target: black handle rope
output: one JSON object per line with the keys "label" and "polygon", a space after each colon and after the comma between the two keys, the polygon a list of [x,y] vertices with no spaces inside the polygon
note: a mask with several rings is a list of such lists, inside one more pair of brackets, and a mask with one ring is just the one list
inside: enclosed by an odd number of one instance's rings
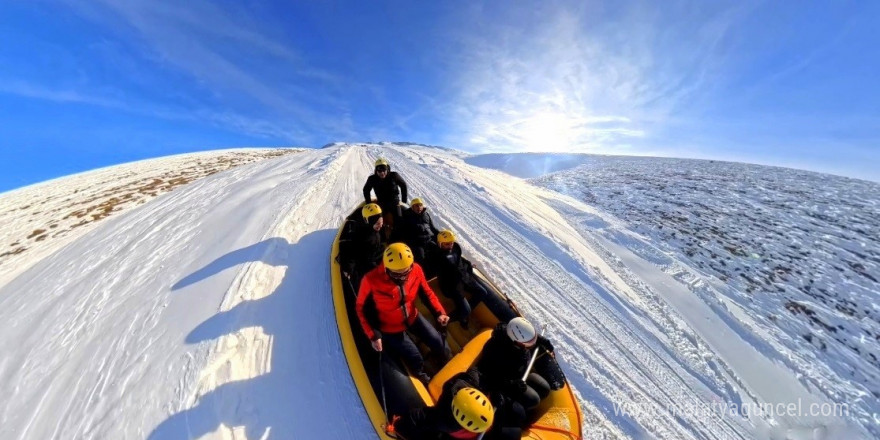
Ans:
{"label": "black handle rope", "polygon": [[379,357],[378,355],[379,363],[379,376],[381,395],[382,400],[383,412],[385,415],[386,426],[389,420],[388,418],[386,401],[384,383],[383,364],[382,355],[382,351],[379,351]]}

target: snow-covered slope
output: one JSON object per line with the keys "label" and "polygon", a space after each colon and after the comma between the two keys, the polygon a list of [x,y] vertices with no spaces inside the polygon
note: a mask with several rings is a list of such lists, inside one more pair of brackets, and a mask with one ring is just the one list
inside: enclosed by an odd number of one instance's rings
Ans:
{"label": "snow-covered slope", "polygon": [[[880,317],[877,303],[880,286],[880,187],[877,183],[790,169],[714,161],[581,155],[579,167],[536,178],[531,182],[575,197],[621,218],[635,232],[650,239],[651,246],[634,250],[688,286],[691,291],[713,307],[745,335],[756,335],[753,344],[772,358],[797,372],[803,381],[843,401],[868,424],[875,424],[880,407]],[[538,155],[495,155],[485,166],[522,176],[521,167]],[[630,237],[590,225],[610,242],[632,247]],[[486,155],[467,159],[471,163],[487,162]]]}
{"label": "snow-covered slope", "polygon": [[340,221],[361,198],[360,190],[375,158],[383,155],[409,181],[411,197],[424,197],[439,223],[455,229],[467,254],[515,300],[533,321],[554,323],[554,338],[566,372],[584,408],[585,438],[741,439],[746,438],[870,438],[877,428],[861,417],[725,413],[720,410],[757,403],[839,403],[839,395],[804,385],[793,371],[753,343],[761,337],[744,333],[702,297],[691,295],[686,284],[662,271],[666,263],[643,251],[652,245],[614,217],[567,196],[464,163],[462,154],[438,148],[383,144],[357,146],[335,145],[238,167],[197,181],[110,219],[0,287],[0,436],[11,439],[90,438],[334,438],[373,438],[372,429],[359,401],[342,356],[329,293],[329,248]]}
{"label": "snow-covered slope", "polygon": [[[772,347],[818,387],[847,394],[845,400],[863,408],[865,415],[880,412],[880,313],[877,302],[880,291],[880,184],[876,183],[790,169],[721,162],[668,159],[598,158],[579,168],[533,180],[537,184],[565,192],[611,212],[623,219],[635,230],[698,270],[711,287],[693,289],[707,301],[729,309],[754,331],[773,334],[771,340],[787,348]],[[682,272],[672,264],[664,264],[668,273]]]}
{"label": "snow-covered slope", "polygon": [[0,258],[0,286],[33,263],[89,231],[102,220],[142,204],[175,188],[209,175],[241,165],[298,151],[294,149],[233,149],[184,154],[130,163],[91,171],[61,178],[0,194]]}

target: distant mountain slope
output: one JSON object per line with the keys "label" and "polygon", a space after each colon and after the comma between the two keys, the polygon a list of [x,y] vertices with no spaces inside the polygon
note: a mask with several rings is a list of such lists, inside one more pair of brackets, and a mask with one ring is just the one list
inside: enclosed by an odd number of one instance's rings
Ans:
{"label": "distant mountain slope", "polygon": [[603,156],[583,154],[526,153],[512,154],[484,154],[467,157],[464,162],[484,168],[495,169],[522,178],[533,178],[564,170],[570,169],[594,161],[601,160]]}
{"label": "distant mountain slope", "polygon": [[[880,413],[880,207],[880,184],[866,181],[790,169],[712,161],[647,158],[595,157],[579,167],[530,180],[534,183],[569,195],[613,214],[627,222],[633,230],[651,238],[653,243],[715,280],[733,316],[741,318],[758,332],[773,335],[771,340],[790,349],[794,366],[818,388],[835,387],[846,391],[849,401],[864,404],[868,412]],[[680,269],[670,263],[665,270],[676,274]],[[705,300],[716,302],[710,295]]]}

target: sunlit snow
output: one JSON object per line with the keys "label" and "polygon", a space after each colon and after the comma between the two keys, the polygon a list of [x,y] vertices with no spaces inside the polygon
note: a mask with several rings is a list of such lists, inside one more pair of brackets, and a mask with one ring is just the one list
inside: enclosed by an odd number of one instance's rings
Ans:
{"label": "sunlit snow", "polygon": [[[811,352],[784,338],[757,316],[781,301],[751,304],[736,295],[743,284],[724,284],[717,273],[682,253],[605,201],[583,196],[596,182],[584,182],[585,171],[545,181],[530,182],[487,168],[503,168],[503,164],[441,148],[396,144],[334,144],[243,165],[196,180],[97,223],[91,230],[48,251],[18,261],[24,267],[0,285],[0,435],[7,439],[204,438],[230,439],[375,438],[342,355],[330,294],[330,246],[341,220],[363,198],[360,191],[376,157],[385,156],[410,185],[410,197],[423,197],[438,224],[455,230],[465,251],[520,307],[532,321],[553,323],[553,337],[566,373],[584,411],[584,438],[741,439],[745,438],[802,439],[872,438],[878,436],[877,398],[863,381],[845,377],[836,360],[844,351]],[[746,408],[753,404],[850,405],[848,416],[736,413],[705,408]],[[653,187],[625,200],[668,214],[649,193],[662,190]],[[0,195],[0,215],[13,208],[8,194]],[[64,178],[47,187],[64,198]],[[815,356],[816,370],[806,371],[808,356]],[[873,284],[860,299],[868,308]],[[794,313],[781,308],[771,312],[785,317]],[[863,265],[876,278],[876,266]],[[701,197],[723,194],[718,188]]]}

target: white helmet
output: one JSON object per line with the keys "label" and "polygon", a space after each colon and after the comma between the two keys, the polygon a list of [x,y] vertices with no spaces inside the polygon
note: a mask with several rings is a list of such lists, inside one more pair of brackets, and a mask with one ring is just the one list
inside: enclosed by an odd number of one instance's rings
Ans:
{"label": "white helmet", "polygon": [[508,336],[512,341],[524,344],[534,343],[537,337],[537,333],[533,325],[529,321],[522,317],[517,317],[510,320],[507,325],[506,330]]}

